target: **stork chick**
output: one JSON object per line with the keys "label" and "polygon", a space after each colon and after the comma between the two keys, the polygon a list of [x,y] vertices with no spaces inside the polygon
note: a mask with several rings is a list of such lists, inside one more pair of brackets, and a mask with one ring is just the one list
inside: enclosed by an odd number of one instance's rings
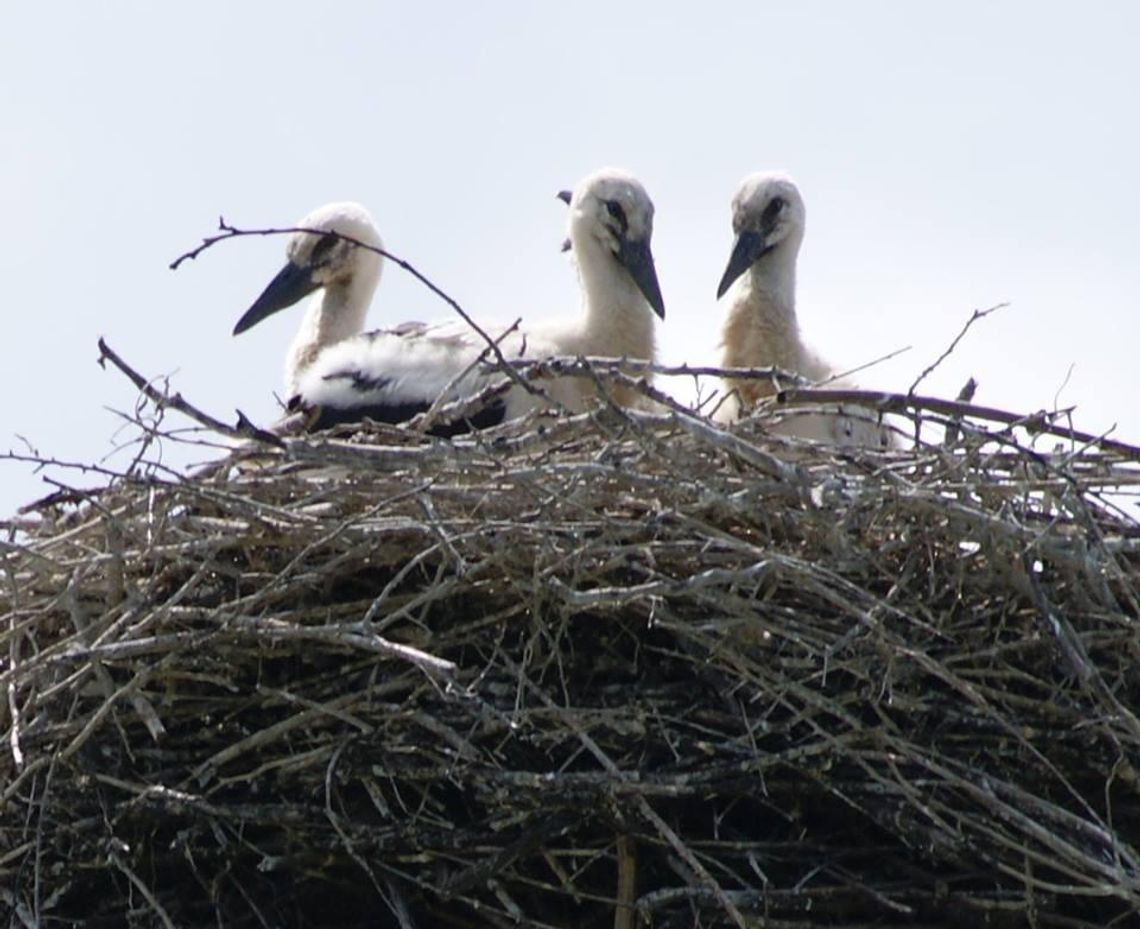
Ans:
{"label": "stork chick", "polygon": [[[805,206],[796,184],[785,174],[762,172],[746,176],[732,200],[732,219],[735,239],[729,261],[717,289],[718,300],[733,290],[722,333],[722,366],[736,368],[777,367],[815,382],[831,379],[833,371],[826,362],[802,341],[795,310],[796,262],[805,231]],[[890,437],[871,410],[853,406],[823,415],[807,415],[790,410],[774,432],[842,445],[887,447]],[[732,422],[752,409],[759,401],[775,393],[777,387],[765,379],[731,379],[725,384],[728,395],[715,415],[720,422]]]}

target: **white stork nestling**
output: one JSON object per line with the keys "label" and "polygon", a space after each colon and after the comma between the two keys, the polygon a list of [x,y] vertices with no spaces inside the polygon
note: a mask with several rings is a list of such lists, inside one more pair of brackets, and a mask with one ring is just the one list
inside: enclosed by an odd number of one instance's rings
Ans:
{"label": "white stork nestling", "polygon": [[[746,176],[732,200],[732,220],[735,239],[730,257],[717,291],[718,300],[733,290],[722,332],[722,367],[774,367],[801,375],[812,382],[826,381],[834,375],[830,366],[802,341],[795,310],[796,261],[805,232],[805,208],[797,186],[787,175],[762,171]],[[774,432],[836,444],[887,448],[890,436],[872,411],[861,407],[842,407],[826,415],[810,415],[790,409]],[[730,379],[726,385],[729,394],[716,413],[717,420],[729,423],[746,414],[760,400],[775,393],[775,385],[764,379]]]}

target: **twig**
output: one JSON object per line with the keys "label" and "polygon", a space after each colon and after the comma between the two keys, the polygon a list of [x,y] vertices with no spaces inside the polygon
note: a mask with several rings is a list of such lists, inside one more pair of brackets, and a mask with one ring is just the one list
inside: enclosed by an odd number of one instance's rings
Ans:
{"label": "twig", "polygon": [[1034,433],[1052,435],[1079,443],[1099,445],[1103,449],[1140,459],[1140,447],[1099,435],[1055,425],[1051,422],[1051,418],[1069,411],[1050,413],[1043,411],[1032,414],[1017,414],[998,409],[919,395],[890,393],[873,391],[788,388],[777,394],[777,402],[785,404],[808,404],[852,403],[885,412],[905,413],[910,410],[931,412],[958,418],[969,417],[1023,428]]}
{"label": "twig", "polygon": [[295,626],[281,621],[268,618],[234,617],[233,625],[255,632],[262,637],[284,641],[316,641],[364,650],[408,662],[432,677],[446,681],[453,679],[458,670],[454,662],[439,658],[412,646],[393,642],[367,629],[362,628]]}
{"label": "twig", "polygon": [[[428,409],[423,413],[416,416],[407,426],[411,429],[421,433],[426,432],[442,418],[441,412],[457,406],[465,413],[471,410],[477,410],[484,395],[489,399],[505,392],[504,388],[497,384],[490,385],[478,393],[476,397],[461,398],[457,401],[451,398],[452,390],[474,370],[484,365],[492,346],[485,349],[468,365],[455,374],[444,387]],[[497,347],[510,333],[517,331],[522,319],[518,318],[494,340]],[[548,402],[552,402],[547,394],[539,392]],[[507,376],[507,380],[518,383],[518,379]],[[557,408],[564,410],[562,404],[556,404]],[[502,366],[498,365],[493,370],[502,370]],[[461,412],[457,418],[463,417]]]}
{"label": "twig", "polygon": [[[122,859],[117,851],[112,850],[109,855],[110,862],[122,872],[142,896],[154,911],[161,921],[165,929],[175,929],[175,924],[154,894],[146,884]],[[117,842],[113,837],[110,841]]]}
{"label": "twig", "polygon": [[616,847],[617,871],[617,890],[615,897],[614,929],[633,929],[635,916],[634,905],[637,897],[636,888],[636,845],[633,839],[624,833],[617,836]]}
{"label": "twig", "polygon": [[[466,397],[451,400],[447,395],[447,390],[441,392],[438,398],[428,410],[409,421],[406,425],[409,430],[422,434],[430,430],[432,426],[439,422],[458,422],[467,417],[470,413],[478,411],[504,395],[510,390],[514,382],[511,378],[505,376],[492,381],[476,393]],[[465,369],[464,374],[470,369]]]}
{"label": "twig", "polygon": [[886,362],[911,350],[913,346],[904,346],[861,364],[834,374],[821,382],[820,386],[824,386],[835,381],[850,377]]}
{"label": "twig", "polygon": [[183,398],[180,393],[170,395],[158,390],[111,349],[101,336],[98,341],[100,356],[97,360],[101,367],[108,360],[134,383],[138,389],[159,407],[167,406],[175,409],[209,429],[232,438],[252,439],[279,447],[284,447],[281,439],[271,433],[253,426],[239,411],[239,426],[232,427],[201,411]]}
{"label": "twig", "polygon": [[1003,302],[984,310],[974,310],[971,316],[946,350],[930,365],[920,374],[907,391],[908,394],[913,394],[921,382],[931,373],[952,353],[974,323],[996,311],[1007,307],[1009,303]]}
{"label": "twig", "polygon": [[4,460],[35,465],[35,470],[46,468],[55,468],[63,470],[76,470],[84,474],[90,473],[113,479],[123,479],[128,476],[124,471],[107,468],[96,464],[67,460],[36,454],[23,454],[10,451],[6,453],[0,453],[0,460]]}
{"label": "twig", "polygon": [[1060,395],[1068,384],[1070,380],[1075,367],[1075,363],[1070,363],[1066,371],[1064,379],[1054,394],[1053,403],[1054,410],[1056,410],[1059,404]]}
{"label": "twig", "polygon": [[[10,720],[8,738],[9,747],[15,769],[19,771],[24,765],[25,757],[20,745],[21,721],[21,714],[16,692],[14,680],[8,684],[7,692]],[[17,666],[13,660],[12,667]]]}
{"label": "twig", "polygon": [[620,373],[630,376],[640,374],[655,374],[665,376],[713,377],[746,380],[763,380],[780,381],[807,386],[812,382],[797,374],[777,367],[725,368],[715,366],[669,365],[637,359],[620,359],[598,356],[552,356],[544,359],[525,358],[513,360],[508,363],[518,369],[540,368],[546,366],[561,373],[572,373],[584,376],[591,371],[598,373]]}

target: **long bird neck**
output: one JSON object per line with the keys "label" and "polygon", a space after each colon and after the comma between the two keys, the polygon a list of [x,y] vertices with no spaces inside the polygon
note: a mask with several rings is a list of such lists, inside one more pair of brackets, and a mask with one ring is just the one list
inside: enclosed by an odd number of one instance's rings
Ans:
{"label": "long bird neck", "polygon": [[367,312],[379,279],[379,268],[373,272],[356,274],[345,280],[326,285],[311,298],[299,330],[287,355],[285,376],[287,397],[297,394],[300,377],[324,348],[356,335],[363,331]]}
{"label": "long bird neck", "polygon": [[[762,257],[752,267],[738,289],[724,328],[723,343],[723,363],[725,367],[776,367],[812,378],[825,377],[825,370],[817,358],[802,344],[795,310],[795,254],[783,254],[778,250]],[[775,392],[775,386],[764,380],[741,380],[733,383],[748,405]]]}
{"label": "long bird neck", "polygon": [[581,354],[636,358],[650,360],[654,357],[654,314],[645,298],[630,276],[607,250],[598,244],[591,242],[580,247],[576,246],[583,297],[582,337],[576,351]]}

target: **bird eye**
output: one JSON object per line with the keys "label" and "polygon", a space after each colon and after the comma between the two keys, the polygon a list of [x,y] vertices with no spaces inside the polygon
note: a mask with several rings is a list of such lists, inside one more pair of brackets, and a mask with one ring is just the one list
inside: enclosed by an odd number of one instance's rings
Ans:
{"label": "bird eye", "polygon": [[604,201],[607,212],[615,227],[615,232],[620,236],[624,237],[628,231],[628,220],[621,205],[616,201],[609,200]]}
{"label": "bird eye", "polygon": [[321,264],[328,260],[334,247],[339,240],[337,236],[329,234],[324,234],[314,246],[310,254],[310,264],[314,266]]}
{"label": "bird eye", "polygon": [[765,208],[762,215],[762,223],[766,228],[773,226],[786,206],[786,201],[780,197],[774,197]]}

